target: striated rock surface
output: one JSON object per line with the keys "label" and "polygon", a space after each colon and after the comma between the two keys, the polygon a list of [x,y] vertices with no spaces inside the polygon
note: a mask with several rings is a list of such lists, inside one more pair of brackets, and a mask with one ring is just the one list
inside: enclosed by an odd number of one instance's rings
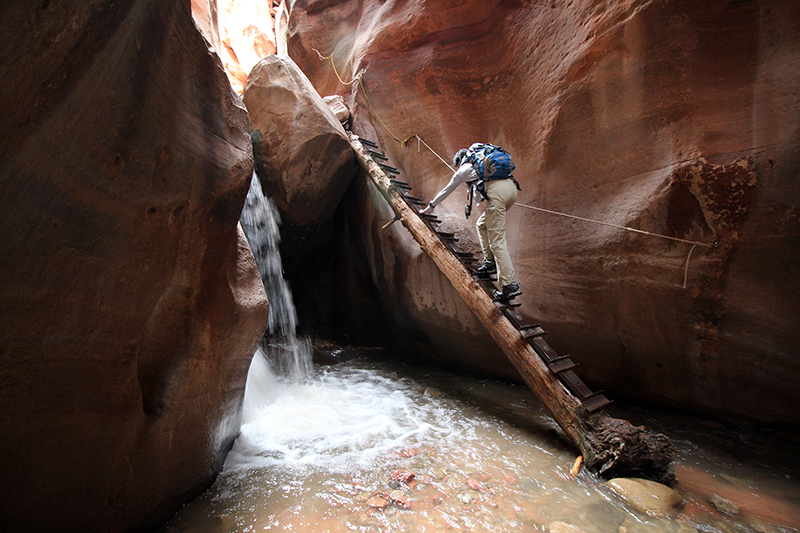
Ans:
{"label": "striated rock surface", "polygon": [[4,531],[122,531],[157,523],[212,481],[238,431],[242,394],[251,355],[266,323],[267,303],[251,252],[237,223],[253,169],[247,114],[230,87],[221,66],[193,25],[188,2],[94,0],[78,3],[11,1],[0,7],[2,51],[0,96],[5,109],[0,118],[0,315],[3,325],[0,335],[0,516]]}
{"label": "striated rock surface", "polygon": [[198,26],[219,55],[232,86],[240,95],[243,91],[249,72],[262,57],[276,53],[275,20],[278,2],[273,0],[255,1],[227,0],[191,0],[192,14]]}
{"label": "striated rock surface", "polygon": [[[296,0],[289,3],[288,51],[322,94],[344,94],[353,113],[353,131],[380,143],[418,196],[428,199],[448,181],[450,171],[414,139],[407,147],[397,143],[416,133],[448,161],[457,149],[478,140],[501,144],[513,154],[522,188],[518,203],[707,244],[719,242],[714,249],[651,237],[518,206],[509,215],[507,236],[523,291],[521,312],[550,330],[549,344],[581,363],[581,376],[593,386],[624,396],[688,408],[778,422],[800,423],[792,401],[800,392],[800,370],[795,329],[800,319],[799,237],[800,171],[800,6],[787,0],[690,2],[676,1],[567,2],[463,1],[454,3]],[[356,335],[374,320],[373,304],[385,310],[386,329],[417,352],[432,342],[436,353],[458,367],[489,375],[514,374],[442,278],[398,225],[379,231],[391,216],[371,192],[357,184],[347,205],[362,212],[342,216],[341,254],[321,253],[317,271],[296,273],[294,287],[325,275],[355,281],[335,296],[351,303],[336,303],[350,318],[336,317]],[[436,210],[453,232],[474,244],[474,227],[463,218],[463,191],[458,191]],[[344,86],[314,49],[332,57],[342,78],[349,79],[365,68],[362,83]]]}

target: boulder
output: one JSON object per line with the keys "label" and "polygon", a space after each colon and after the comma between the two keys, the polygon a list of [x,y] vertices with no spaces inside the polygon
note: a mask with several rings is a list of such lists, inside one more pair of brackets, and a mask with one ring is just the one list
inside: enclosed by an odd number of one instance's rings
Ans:
{"label": "boulder", "polygon": [[244,101],[249,113],[257,171],[265,194],[275,201],[281,213],[283,221],[298,226],[310,226],[329,221],[356,171],[356,162],[344,130],[339,120],[325,103],[305,76],[290,58],[271,55],[261,60],[251,72],[244,90]]}
{"label": "boulder", "polygon": [[237,222],[253,171],[247,113],[231,88],[219,62],[193,24],[188,2],[94,0],[78,3],[13,1],[3,3],[0,38],[3,112],[0,116],[0,322],[0,478],[0,518],[4,531],[126,531],[156,525],[212,482],[238,432],[243,391],[250,359],[266,323],[268,306],[254,260]]}
{"label": "boulder", "polygon": [[634,508],[650,516],[657,517],[669,517],[677,514],[677,508],[683,500],[682,496],[674,490],[662,484],[650,480],[634,478],[615,478],[607,482],[608,486],[619,496]]}

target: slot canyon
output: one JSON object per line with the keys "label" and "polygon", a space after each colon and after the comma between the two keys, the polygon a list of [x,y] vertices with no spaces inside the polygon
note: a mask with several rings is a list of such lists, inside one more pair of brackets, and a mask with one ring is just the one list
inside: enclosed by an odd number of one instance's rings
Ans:
{"label": "slot canyon", "polygon": [[[506,406],[518,421],[514,394],[548,427],[548,418],[487,330],[366,177],[349,142],[351,133],[376,144],[421,200],[428,202],[450,180],[453,154],[475,142],[491,142],[511,152],[520,192],[505,224],[521,291],[518,313],[547,330],[547,340],[557,352],[571,355],[585,384],[608,395],[627,417],[641,407],[701,422],[700,429],[745,425],[755,436],[798,450],[800,374],[800,3],[788,0],[509,0],[440,2],[419,0],[184,0],[164,3],[152,0],[8,0],[1,5],[0,214],[0,476],[0,521],[5,531],[160,531],[183,505],[207,494],[241,435],[247,374],[279,309],[242,215],[254,179],[273,204],[280,221],[280,268],[291,292],[299,336],[309,339],[318,370],[342,354],[446,372],[455,396]],[[731,517],[726,530],[690,519],[700,506],[687,502],[675,533],[800,531],[800,462],[786,465],[787,500],[725,513],[719,501],[740,497],[719,489],[711,514]],[[435,209],[442,228],[480,257],[474,214],[465,219],[462,187]],[[533,515],[517,531],[637,532],[621,517],[613,528],[581,529]],[[305,531],[407,531],[367,516],[359,527],[308,527]],[[679,463],[677,488],[702,485],[708,479]],[[255,531],[225,517],[215,531]],[[396,373],[397,386],[385,395],[418,394]],[[487,482],[469,471],[465,484],[478,495]],[[439,397],[441,385],[426,385],[423,402]],[[403,512],[415,512],[400,496],[385,497]],[[407,490],[411,477],[394,476],[392,488]],[[457,519],[449,528],[483,531]],[[566,449],[554,428],[542,432]]]}

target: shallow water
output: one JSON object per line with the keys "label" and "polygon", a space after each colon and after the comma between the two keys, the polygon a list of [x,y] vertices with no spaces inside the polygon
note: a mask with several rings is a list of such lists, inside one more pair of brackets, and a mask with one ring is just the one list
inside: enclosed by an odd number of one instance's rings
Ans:
{"label": "shallow water", "polygon": [[[162,530],[172,532],[284,531],[307,532],[364,531],[545,531],[569,524],[587,532],[635,533],[639,532],[744,531],[774,532],[795,531],[800,523],[800,484],[796,434],[769,432],[641,411],[611,413],[670,435],[679,451],[675,467],[685,504],[670,517],[652,518],[631,508],[611,492],[604,481],[582,471],[576,479],[569,473],[576,454],[561,437],[556,425],[527,388],[365,360],[356,360],[330,367],[315,367],[305,382],[276,380],[268,398],[248,403],[241,432],[215,485],[180,511]],[[737,516],[724,515],[708,502],[714,494],[739,506]]]}

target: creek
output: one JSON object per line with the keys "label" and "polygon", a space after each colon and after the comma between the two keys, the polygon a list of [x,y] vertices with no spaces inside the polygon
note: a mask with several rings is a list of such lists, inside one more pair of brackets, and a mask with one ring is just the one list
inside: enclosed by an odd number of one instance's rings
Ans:
{"label": "creek", "polygon": [[[312,365],[308,342],[294,337],[295,318],[291,302],[275,303],[292,295],[286,285],[274,278],[267,282],[279,289],[269,299],[283,317],[255,355],[248,377],[241,430],[218,479],[208,491],[185,506],[161,530],[166,533],[258,531],[325,532],[365,531],[428,532],[432,531],[637,533],[746,532],[772,533],[797,531],[800,526],[800,465],[797,433],[700,419],[691,416],[612,406],[608,413],[670,436],[676,448],[675,468],[683,504],[665,516],[651,516],[624,502],[602,479],[582,469],[576,478],[570,473],[576,454],[530,390],[513,384],[467,378],[435,369],[413,368],[379,357],[360,357],[331,366]],[[263,248],[250,241],[257,258]],[[273,261],[273,274],[280,274],[280,264]]]}

